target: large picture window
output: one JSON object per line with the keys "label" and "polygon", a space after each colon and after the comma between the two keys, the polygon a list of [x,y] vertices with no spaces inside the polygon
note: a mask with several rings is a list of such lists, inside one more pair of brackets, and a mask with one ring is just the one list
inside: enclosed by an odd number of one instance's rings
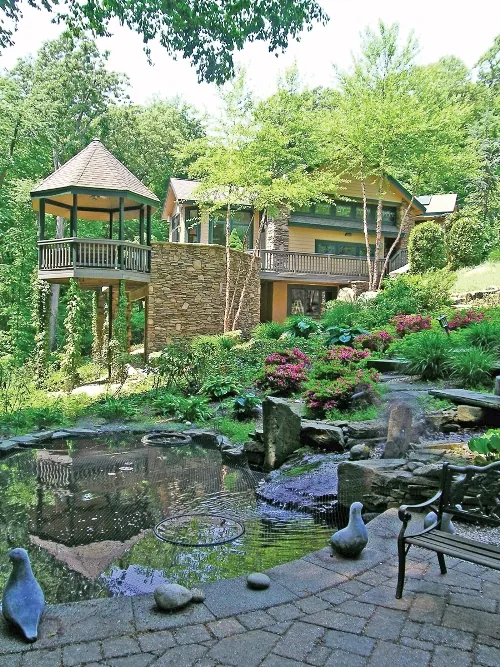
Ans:
{"label": "large picture window", "polygon": [[[315,240],[315,252],[322,254],[344,255],[356,257],[366,258],[366,245],[363,243],[352,243],[340,241]],[[370,245],[371,256],[374,256],[375,250],[375,245]]]}
{"label": "large picture window", "polygon": [[187,237],[187,243],[200,243],[200,219],[199,212],[198,208],[190,208],[185,210],[185,221]]}
{"label": "large picture window", "polygon": [[[249,249],[253,247],[253,214],[249,211],[233,211],[231,214],[231,232],[235,229],[245,248]],[[210,216],[210,227],[209,242],[213,244],[217,244],[225,246],[225,235],[226,215],[225,211],[217,211]]]}
{"label": "large picture window", "polygon": [[305,315],[315,318],[319,318],[324,310],[326,302],[337,298],[338,287],[322,287],[306,285],[288,285],[288,292],[287,315]]}

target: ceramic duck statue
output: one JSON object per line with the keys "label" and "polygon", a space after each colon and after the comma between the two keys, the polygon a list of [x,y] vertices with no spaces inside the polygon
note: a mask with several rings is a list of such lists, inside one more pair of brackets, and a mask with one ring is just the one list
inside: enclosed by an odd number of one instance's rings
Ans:
{"label": "ceramic duck statue", "polygon": [[331,546],[334,551],[345,557],[355,557],[359,556],[368,543],[368,533],[361,516],[361,511],[363,507],[362,503],[358,502],[354,502],[350,507],[349,520],[347,527],[338,531],[331,536]]}
{"label": "ceramic duck statue", "polygon": [[28,554],[24,548],[15,548],[8,553],[9,557],[13,565],[13,568],[4,591],[2,601],[2,611],[5,618],[20,629],[28,642],[37,641],[39,621],[45,605],[43,592],[32,571]]}
{"label": "ceramic duck statue", "polygon": [[[448,513],[443,512],[442,517],[441,524],[439,530],[452,534],[455,534],[456,530],[452,522],[453,515]],[[434,511],[430,511],[425,517],[424,522],[424,528],[427,529],[428,528],[437,521],[437,515]]]}

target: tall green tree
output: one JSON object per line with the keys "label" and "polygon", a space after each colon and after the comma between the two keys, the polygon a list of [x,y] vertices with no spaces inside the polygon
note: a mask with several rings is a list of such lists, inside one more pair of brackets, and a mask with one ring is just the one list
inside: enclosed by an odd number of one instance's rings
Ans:
{"label": "tall green tree", "polygon": [[[78,0],[68,0],[62,5],[56,0],[4,0],[0,7],[0,49],[13,44],[13,33],[22,14],[23,5],[29,5],[50,11],[57,11],[56,20],[65,22],[74,35],[89,31],[95,36],[110,36],[109,26],[113,18],[141,35],[146,46],[155,39],[173,55],[179,54],[192,62],[196,69],[200,80],[222,82],[232,77],[234,73],[233,53],[242,49],[246,42],[263,41],[267,43],[271,52],[285,50],[290,38],[296,38],[305,29],[310,30],[316,22],[325,23],[329,19],[317,0],[209,0],[202,2],[195,0],[177,0],[170,2],[155,0],[93,0],[83,3]],[[9,21],[7,26],[1,18],[2,13]]]}

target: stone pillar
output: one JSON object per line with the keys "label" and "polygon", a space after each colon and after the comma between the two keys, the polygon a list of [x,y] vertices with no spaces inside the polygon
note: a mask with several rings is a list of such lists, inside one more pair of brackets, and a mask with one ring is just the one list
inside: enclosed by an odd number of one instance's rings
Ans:
{"label": "stone pillar", "polygon": [[268,219],[266,230],[266,250],[271,250],[288,251],[289,247],[289,226],[290,214],[289,210],[284,210],[279,212],[276,216]]}
{"label": "stone pillar", "polygon": [[[403,231],[404,233],[401,238],[400,243],[401,249],[407,249],[409,237],[411,232],[415,226],[415,216],[408,212],[406,219],[405,227]],[[402,207],[399,216],[399,224],[403,223],[402,217],[407,207],[406,205]]]}
{"label": "stone pillar", "polygon": [[300,448],[301,444],[300,439],[301,425],[300,408],[285,399],[270,396],[264,399],[262,406],[263,410],[263,434],[265,458],[264,465],[264,470],[271,470],[281,465],[291,453]]}

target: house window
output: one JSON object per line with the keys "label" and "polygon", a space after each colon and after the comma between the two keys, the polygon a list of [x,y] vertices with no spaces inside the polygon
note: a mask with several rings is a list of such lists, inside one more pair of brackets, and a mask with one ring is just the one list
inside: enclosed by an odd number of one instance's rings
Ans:
{"label": "house window", "polygon": [[[231,231],[235,230],[242,241],[245,248],[253,248],[253,231],[252,227],[253,217],[252,212],[248,211],[235,211],[231,213]],[[209,242],[215,244],[225,246],[225,235],[226,215],[224,211],[218,211],[210,216],[210,229]]]}
{"label": "house window", "polygon": [[198,208],[191,208],[186,210],[185,215],[185,220],[187,235],[187,243],[200,243],[200,218]]}
{"label": "house window", "polygon": [[[299,214],[313,217],[318,216],[325,217],[329,217],[333,219],[346,220],[361,222],[363,221],[363,203],[359,201],[351,202],[337,202],[333,205],[321,202],[309,207],[305,206],[296,208],[293,212]],[[384,205],[382,211],[382,221],[387,224],[395,225],[397,220],[397,207]],[[367,221],[370,223],[376,223],[377,204],[371,203],[367,205]]]}
{"label": "house window", "polygon": [[180,218],[179,214],[177,214],[172,217],[172,222],[171,241],[174,242],[180,242]]}
{"label": "house window", "polygon": [[306,285],[288,285],[288,294],[287,315],[304,315],[316,318],[319,318],[324,310],[326,302],[335,299],[338,291],[338,287],[332,287],[328,288]]}
{"label": "house window", "polygon": [[325,203],[321,202],[322,203],[317,203],[314,208],[314,211],[316,215],[321,215],[330,216],[331,214],[331,206],[329,203]]}
{"label": "house window", "polygon": [[[331,241],[315,240],[315,253],[325,254],[342,255],[364,258],[366,258],[366,245],[363,243],[352,243],[341,241]],[[375,245],[370,245],[371,256],[373,256],[375,251]]]}
{"label": "house window", "polygon": [[335,209],[335,213],[336,217],[345,218],[351,218],[353,214],[352,213],[353,206],[350,204],[343,204],[337,203]]}
{"label": "house window", "polygon": [[390,224],[395,225],[397,218],[397,212],[396,208],[392,207],[383,207],[382,214],[382,222]]}

